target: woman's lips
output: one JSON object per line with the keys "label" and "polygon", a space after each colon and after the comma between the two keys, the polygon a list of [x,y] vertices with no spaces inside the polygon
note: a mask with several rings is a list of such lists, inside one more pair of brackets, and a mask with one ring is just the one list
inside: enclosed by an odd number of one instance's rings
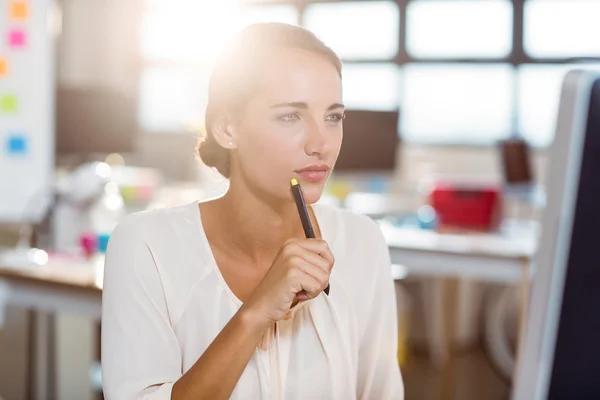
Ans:
{"label": "woman's lips", "polygon": [[303,171],[300,171],[296,172],[301,178],[302,179],[307,181],[316,183],[319,182],[323,181],[326,177],[328,172],[327,170],[307,170]]}

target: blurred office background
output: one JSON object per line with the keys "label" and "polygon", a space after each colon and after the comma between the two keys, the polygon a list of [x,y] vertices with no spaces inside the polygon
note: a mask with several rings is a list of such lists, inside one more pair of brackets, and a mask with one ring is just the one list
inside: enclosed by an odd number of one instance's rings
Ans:
{"label": "blurred office background", "polygon": [[[52,155],[56,181],[74,176],[79,167],[102,161],[112,168],[112,178],[128,212],[186,202],[223,192],[228,183],[196,160],[195,147],[201,134],[210,66],[221,45],[242,26],[254,22],[278,21],[301,25],[314,32],[343,59],[344,102],[348,110],[342,156],[323,200],[362,212],[380,221],[398,252],[393,258],[398,297],[400,355],[408,400],[451,399],[508,399],[528,278],[528,261],[535,250],[544,198],[548,149],[552,144],[562,79],[573,68],[600,69],[600,43],[598,36],[599,0],[377,0],[373,1],[247,0],[62,0],[52,4],[44,21],[48,24],[56,57],[48,59],[55,79],[54,135]],[[41,323],[32,307],[8,305],[0,332],[0,395],[8,400],[34,398],[40,390],[38,352],[46,351],[46,369],[41,372],[47,399],[100,399],[101,378],[98,374],[98,321],[82,313],[53,313],[54,318],[45,320],[46,348],[35,341]],[[33,226],[33,245],[49,250],[56,241],[51,208]],[[21,24],[33,23],[38,0],[4,1],[0,5]],[[13,248],[31,223],[0,220],[0,247]],[[475,222],[447,210],[461,207],[483,215]],[[3,83],[2,55],[11,50],[0,47],[0,91],[11,89]],[[66,291],[91,290],[89,284],[81,288],[53,283]],[[1,30],[12,28],[14,21],[0,18]],[[495,211],[481,211],[490,200]],[[488,272],[502,263],[503,272]],[[447,256],[449,265],[437,265]],[[101,281],[95,268],[95,283]]]}

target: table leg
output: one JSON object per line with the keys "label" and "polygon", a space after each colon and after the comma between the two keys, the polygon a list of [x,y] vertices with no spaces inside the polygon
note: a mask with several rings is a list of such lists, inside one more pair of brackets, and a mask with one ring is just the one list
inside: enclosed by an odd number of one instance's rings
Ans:
{"label": "table leg", "polygon": [[53,399],[55,392],[55,378],[54,329],[55,320],[52,314],[36,311],[30,311],[29,348],[28,389],[28,396],[30,399],[41,400]]}
{"label": "table leg", "polygon": [[429,356],[432,363],[436,368],[443,368],[447,363],[449,359],[447,324],[445,318],[445,281],[441,278],[425,279],[421,284],[421,293],[425,314],[425,323],[428,346]]}
{"label": "table leg", "polygon": [[[519,330],[517,344],[516,354],[515,358],[518,362],[520,353],[523,349],[526,337],[529,302],[530,301],[531,265],[529,261],[524,261],[522,267],[522,278],[520,286],[521,295],[520,308],[521,306],[520,313]],[[513,372],[517,371],[516,367]]]}

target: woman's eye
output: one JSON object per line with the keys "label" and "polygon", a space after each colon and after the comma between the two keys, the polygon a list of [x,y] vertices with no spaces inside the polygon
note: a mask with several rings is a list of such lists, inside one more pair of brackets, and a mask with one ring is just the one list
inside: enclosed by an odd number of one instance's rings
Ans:
{"label": "woman's eye", "polygon": [[292,113],[291,113],[283,115],[280,119],[285,122],[294,122],[300,119],[300,117],[298,113],[296,112]]}
{"label": "woman's eye", "polygon": [[326,120],[330,122],[339,122],[345,118],[345,114],[341,113],[336,113],[329,115]]}

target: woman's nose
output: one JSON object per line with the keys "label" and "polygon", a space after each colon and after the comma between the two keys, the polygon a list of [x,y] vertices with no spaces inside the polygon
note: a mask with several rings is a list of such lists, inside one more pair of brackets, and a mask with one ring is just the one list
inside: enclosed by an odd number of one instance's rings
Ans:
{"label": "woman's nose", "polygon": [[308,124],[305,145],[305,150],[306,154],[310,156],[315,155],[323,155],[327,151],[328,145],[326,130],[324,123],[319,124],[319,121],[313,121]]}

